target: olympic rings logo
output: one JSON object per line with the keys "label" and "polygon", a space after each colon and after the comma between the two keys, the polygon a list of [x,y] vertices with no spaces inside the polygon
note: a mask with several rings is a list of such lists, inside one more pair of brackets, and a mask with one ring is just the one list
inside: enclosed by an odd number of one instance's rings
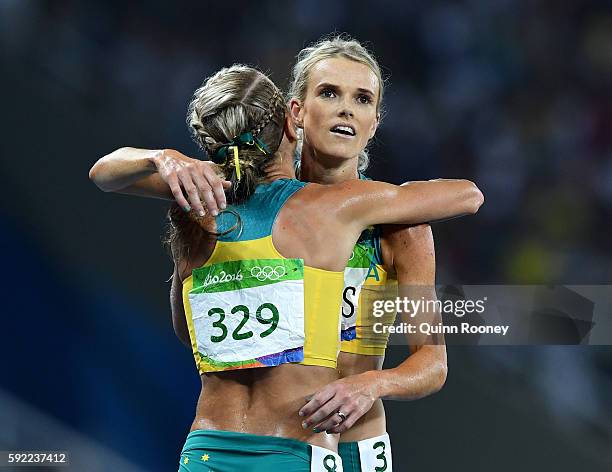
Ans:
{"label": "olympic rings logo", "polygon": [[256,278],[260,281],[271,280],[273,281],[278,280],[286,274],[286,270],[284,266],[279,266],[273,267],[269,266],[259,267],[261,266],[256,266],[251,269],[251,275]]}

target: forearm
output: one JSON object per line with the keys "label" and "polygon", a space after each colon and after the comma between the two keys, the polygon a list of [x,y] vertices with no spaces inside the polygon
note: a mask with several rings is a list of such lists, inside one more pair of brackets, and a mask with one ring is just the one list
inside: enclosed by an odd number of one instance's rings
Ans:
{"label": "forearm", "polygon": [[476,213],[485,200],[482,193],[474,183],[468,180],[437,179],[424,182],[408,182],[402,185],[402,190],[407,196],[410,202],[418,202],[414,214],[406,223],[411,224],[417,223],[438,221]]}
{"label": "forearm", "polygon": [[445,383],[447,374],[446,351],[445,346],[424,346],[395,368],[369,372],[366,374],[374,376],[372,380],[376,386],[375,395],[380,398],[404,400],[414,400],[428,396],[440,390]]}
{"label": "forearm", "polygon": [[[415,400],[440,391],[446,380],[447,370],[447,360],[445,343],[443,334],[430,334],[417,329],[411,334],[406,334],[407,342],[411,352],[410,356],[395,368],[381,371],[381,377],[377,385],[379,397],[404,400]],[[437,308],[431,309],[431,303],[437,300],[434,284],[434,276],[430,275],[422,262],[425,257],[416,253],[413,258],[414,264],[419,271],[416,277],[411,277],[404,265],[404,261],[398,262],[399,268],[398,274],[399,289],[398,294],[400,298],[422,304],[413,312],[405,312],[401,314],[403,322],[411,327],[418,328],[424,324],[432,326],[438,326],[443,322]],[[433,285],[419,285],[429,282]],[[431,230],[422,232],[429,234]]]}
{"label": "forearm", "polygon": [[473,182],[466,180],[432,180],[424,181],[408,182],[400,186],[392,185],[380,182],[366,182],[350,183],[340,190],[348,191],[347,195],[343,195],[345,204],[338,209],[348,208],[350,210],[339,214],[339,221],[346,217],[348,221],[363,227],[374,224],[414,225],[476,213],[484,201],[483,195]]}
{"label": "forearm", "polygon": [[91,169],[89,173],[90,179],[102,190],[106,192],[118,192],[151,175],[158,171],[154,162],[154,158],[160,154],[161,150],[152,150],[124,147],[116,150],[98,160]]}
{"label": "forearm", "polygon": [[[306,429],[314,426],[319,432],[324,430],[330,433],[342,433],[354,425],[356,421],[369,411],[379,398],[388,398],[408,400],[415,400],[431,394],[440,389],[444,382],[446,375],[445,362],[438,362],[442,351],[423,348],[418,352],[423,351],[421,355],[414,354],[406,361],[394,369],[368,371],[339,379],[327,385],[314,394],[300,410],[299,415],[304,418],[302,425]],[[342,411],[346,419],[339,424],[332,413]],[[442,346],[431,346],[437,348],[445,348]],[[436,362],[431,357],[438,358]]]}
{"label": "forearm", "polygon": [[189,157],[173,149],[150,150],[126,147],[120,148],[97,161],[90,171],[89,177],[101,189],[106,192],[114,192],[175,201],[186,213],[193,209],[200,217],[205,215],[205,206],[213,216],[226,207],[225,189],[231,187],[231,183],[222,179],[218,169],[213,163]]}
{"label": "forearm", "polygon": [[[437,299],[435,288],[435,247],[431,227],[427,225],[409,227],[400,227],[390,226],[384,227],[382,243],[383,256],[389,268],[396,273],[399,297],[416,302],[413,306],[414,312],[402,312],[402,321],[416,327],[424,322],[434,326],[443,321],[434,303]],[[378,386],[380,396],[411,400],[423,397],[438,391],[445,384],[447,369],[447,358],[443,335],[426,335],[418,330],[413,334],[407,334],[407,341],[411,354],[407,359],[395,368],[381,371]]]}

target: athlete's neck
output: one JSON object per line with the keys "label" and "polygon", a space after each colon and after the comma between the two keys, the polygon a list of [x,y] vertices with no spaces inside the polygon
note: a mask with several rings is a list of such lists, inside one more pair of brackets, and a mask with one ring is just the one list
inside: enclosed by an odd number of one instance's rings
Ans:
{"label": "athlete's neck", "polygon": [[264,182],[269,183],[279,179],[294,179],[296,178],[291,156],[288,156],[277,153],[277,154],[265,169],[266,174]]}
{"label": "athlete's neck", "polygon": [[358,158],[341,160],[337,158],[331,158],[319,155],[316,156],[305,147],[302,153],[300,167],[300,180],[308,182],[313,182],[321,184],[334,184],[356,179],[359,177],[357,169]]}

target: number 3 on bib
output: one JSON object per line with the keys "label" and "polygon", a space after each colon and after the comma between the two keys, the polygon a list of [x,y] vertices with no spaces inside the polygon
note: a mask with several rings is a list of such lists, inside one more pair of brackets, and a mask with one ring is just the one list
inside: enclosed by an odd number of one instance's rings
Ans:
{"label": "number 3 on bib", "polygon": [[373,445],[374,450],[378,449],[382,449],[380,453],[376,455],[376,459],[383,461],[381,465],[375,467],[375,472],[383,472],[387,470],[387,459],[385,455],[385,443],[381,441],[378,442]]}

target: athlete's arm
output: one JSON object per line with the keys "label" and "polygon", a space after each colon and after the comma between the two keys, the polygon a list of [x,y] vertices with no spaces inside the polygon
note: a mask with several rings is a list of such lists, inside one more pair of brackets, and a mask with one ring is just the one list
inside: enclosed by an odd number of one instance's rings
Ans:
{"label": "athlete's arm", "polygon": [[98,160],[90,170],[89,177],[104,192],[113,192],[171,200],[175,200],[187,212],[192,208],[200,215],[205,214],[201,199],[213,215],[226,205],[224,187],[229,189],[230,183],[221,179],[216,172],[216,167],[213,163],[190,158],[173,149],[151,150],[124,147],[116,150]]}
{"label": "athlete's arm", "polygon": [[337,216],[341,223],[366,227],[373,224],[417,224],[464,215],[476,213],[484,201],[483,195],[473,182],[466,180],[440,180],[412,182],[400,186],[374,181],[351,181],[331,186],[328,190],[337,201]]}
{"label": "athlete's arm", "polygon": [[[394,226],[383,227],[383,239],[382,244],[388,248],[388,263],[392,265],[396,273],[399,289],[398,295],[415,301],[422,300],[421,309],[412,317],[406,313],[402,314],[404,322],[419,326],[422,322],[434,325],[442,322],[440,315],[436,310],[428,310],[424,307],[436,305],[426,303],[437,300],[435,289],[435,252],[433,236],[429,224],[410,227]],[[435,339],[420,334],[414,335],[407,335],[411,356],[395,368],[387,369],[377,372],[377,397],[411,400],[418,399],[439,391],[446,381],[447,369],[446,349],[442,334]]]}
{"label": "athlete's arm", "polygon": [[184,309],[182,294],[182,285],[176,264],[175,266],[170,292],[170,299],[173,327],[176,335],[183,344],[188,347],[191,347],[190,339]]}
{"label": "athlete's arm", "polygon": [[[347,430],[364,414],[369,410],[378,398],[391,397],[412,400],[424,397],[438,391],[443,385],[446,379],[446,350],[442,339],[439,345],[434,345],[429,341],[425,344],[415,344],[415,340],[408,338],[412,355],[397,367],[378,371],[370,371],[344,378],[329,384],[315,394],[311,399],[299,412],[306,418],[306,427],[315,426],[330,433],[341,433]],[[384,251],[387,265],[394,265],[400,287],[406,287],[408,291],[399,292],[401,296],[430,299],[436,299],[434,286],[435,282],[435,254],[431,229],[427,224],[413,227],[391,227],[385,228],[383,243],[390,251]],[[337,426],[338,418],[335,411],[341,411],[346,415],[346,419]],[[437,318],[439,314],[435,314],[430,318]]]}

